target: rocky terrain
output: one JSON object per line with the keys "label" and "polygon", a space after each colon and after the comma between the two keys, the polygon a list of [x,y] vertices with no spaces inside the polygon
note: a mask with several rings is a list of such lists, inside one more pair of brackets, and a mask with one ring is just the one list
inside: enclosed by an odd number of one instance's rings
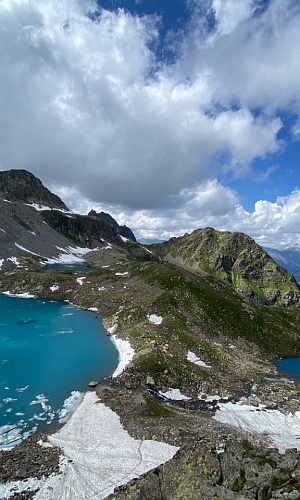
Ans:
{"label": "rocky terrain", "polygon": [[0,171],[0,198],[12,201],[16,201],[28,204],[34,204],[44,206],[55,209],[65,210],[69,210],[65,204],[59,197],[48,190],[42,183],[42,182],[31,173],[25,170],[11,170],[7,171]]}
{"label": "rocky terrain", "polygon": [[273,304],[288,305],[298,303],[300,296],[300,290],[293,275],[280,266],[251,238],[245,234],[216,231],[212,227],[198,230],[178,238],[171,238],[169,241],[155,247],[157,252],[166,259],[180,265],[183,265],[200,272],[205,272],[221,280],[246,297],[267,304]]}
{"label": "rocky terrain", "polygon": [[91,210],[88,214],[88,215],[93,217],[97,217],[107,222],[116,229],[117,233],[122,236],[136,242],[136,239],[131,229],[125,225],[120,226],[117,222],[110,214],[103,212],[98,213],[94,210]]}
{"label": "rocky terrain", "polygon": [[[110,499],[147,500],[230,498],[243,499],[300,498],[300,453],[294,450],[281,454],[273,448],[267,435],[246,432],[213,420],[217,405],[217,396],[223,400],[248,404],[256,411],[268,411],[259,407],[278,409],[285,415],[300,410],[299,386],[278,375],[270,360],[274,357],[300,355],[300,326],[299,289],[292,275],[281,268],[248,236],[238,233],[222,233],[206,228],[159,245],[144,247],[132,241],[123,241],[112,226],[93,217],[72,215],[56,211],[38,212],[31,206],[16,227],[13,214],[17,203],[2,202],[6,214],[0,223],[8,241],[22,242],[28,249],[30,229],[36,233],[45,227],[45,242],[51,238],[99,248],[86,255],[86,259],[96,270],[85,275],[70,271],[48,271],[40,263],[41,259],[23,251],[23,268],[11,263],[11,267],[0,269],[0,291],[29,294],[54,300],[68,300],[86,309],[97,308],[106,328],[112,328],[119,338],[129,341],[136,354],[123,374],[96,389],[102,401],[115,411],[130,434],[139,439],[157,439],[181,447],[176,456],[169,462],[116,490]],[[49,464],[35,442],[24,443],[10,452],[10,467],[13,478],[20,472],[27,477],[41,473],[34,468],[35,455],[48,475],[57,465],[55,453]],[[190,400],[175,401],[160,394],[176,388]],[[0,468],[0,480],[6,481],[7,469],[3,464]],[[0,463],[5,464],[1,451]],[[190,359],[199,359],[198,365]],[[78,281],[78,276],[86,278]]]}

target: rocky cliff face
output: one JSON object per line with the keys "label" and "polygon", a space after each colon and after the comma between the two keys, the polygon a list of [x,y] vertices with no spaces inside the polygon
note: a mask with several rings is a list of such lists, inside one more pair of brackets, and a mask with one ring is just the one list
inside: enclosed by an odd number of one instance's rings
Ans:
{"label": "rocky cliff face", "polygon": [[97,243],[105,241],[114,242],[120,242],[117,231],[115,230],[113,226],[101,219],[97,219],[92,217],[75,214],[66,214],[56,211],[42,211],[41,214],[43,220],[59,233],[73,240],[76,244],[91,247],[97,246]]}
{"label": "rocky cliff face", "polygon": [[98,213],[94,210],[91,210],[88,215],[90,216],[99,218],[107,222],[114,227],[114,228],[119,235],[136,242],[136,239],[134,234],[130,228],[125,225],[121,226],[117,223],[117,222],[110,214],[103,212]]}
{"label": "rocky cliff face", "polygon": [[10,170],[8,171],[0,171],[0,198],[12,201],[17,201],[29,204],[36,204],[46,206],[51,208],[64,210],[68,211],[68,207],[64,203],[58,196],[50,192],[42,183],[39,179],[29,172],[25,170]]}
{"label": "rocky cliff face", "polygon": [[230,285],[237,291],[247,297],[261,301],[268,304],[289,305],[299,302],[300,296],[300,290],[293,275],[280,266],[250,237],[242,233],[221,232],[210,228],[196,230],[192,234],[177,238],[171,238],[168,242],[155,246],[156,250],[167,259],[172,259],[179,263],[186,265],[198,271],[204,271],[222,280]]}

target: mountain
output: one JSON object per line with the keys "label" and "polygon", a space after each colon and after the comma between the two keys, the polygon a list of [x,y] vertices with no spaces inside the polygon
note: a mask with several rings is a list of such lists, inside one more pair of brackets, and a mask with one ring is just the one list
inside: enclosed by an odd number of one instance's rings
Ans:
{"label": "mountain", "polygon": [[6,171],[0,171],[0,198],[10,201],[16,201],[28,204],[35,204],[44,206],[52,209],[56,209],[68,211],[69,209],[59,197],[51,192],[44,186],[40,180],[31,173],[25,170],[10,170]]}
{"label": "mountain", "polygon": [[[98,315],[107,331],[114,334],[125,369],[112,383],[97,386],[96,393],[104,404],[118,414],[123,427],[136,439],[166,441],[181,448],[177,454],[164,465],[117,489],[109,498],[121,500],[216,498],[298,498],[300,489],[300,453],[289,449],[284,456],[266,446],[267,433],[283,436],[279,442],[296,447],[298,433],[289,434],[288,414],[300,410],[299,386],[278,374],[270,361],[276,357],[300,356],[300,321],[299,288],[292,274],[281,267],[246,234],[222,232],[207,228],[148,247],[123,238],[107,213],[105,218],[67,213],[60,209],[40,210],[16,200],[28,176],[21,170],[19,177],[6,193],[6,200],[0,200],[0,292],[31,295],[43,299],[67,301]],[[35,477],[37,463],[46,476],[50,448],[40,448],[34,436],[17,447],[5,452],[2,461],[6,480],[23,477]],[[43,258],[54,256],[79,246],[82,253],[93,248],[85,257],[95,269],[87,275],[84,271],[47,269],[39,264]],[[241,421],[247,423],[247,415],[264,435],[246,433],[215,418],[228,403],[223,414],[235,420],[236,410],[244,408]],[[44,205],[46,196],[28,198],[23,193],[23,200]],[[128,364],[125,360],[132,349],[134,355]],[[18,496],[27,497],[33,492],[20,492]],[[278,423],[278,433],[273,433]]]}
{"label": "mountain", "polygon": [[94,210],[91,210],[88,214],[88,216],[92,217],[96,217],[101,219],[107,222],[112,226],[113,226],[119,235],[136,242],[136,239],[134,234],[130,228],[125,225],[120,226],[117,222],[110,214],[103,212],[98,213]]}
{"label": "mountain", "polygon": [[300,248],[296,247],[293,247],[282,250],[280,250],[264,247],[265,250],[277,263],[285,268],[292,273],[293,273],[298,283],[300,283]]}
{"label": "mountain", "polygon": [[172,238],[167,242],[154,246],[157,251],[166,259],[175,263],[186,266],[200,272],[204,272],[221,280],[246,297],[260,301],[266,304],[290,305],[299,302],[300,296],[300,289],[293,275],[279,265],[250,237],[242,233],[234,233],[217,231],[212,228],[204,228],[178,238]]}

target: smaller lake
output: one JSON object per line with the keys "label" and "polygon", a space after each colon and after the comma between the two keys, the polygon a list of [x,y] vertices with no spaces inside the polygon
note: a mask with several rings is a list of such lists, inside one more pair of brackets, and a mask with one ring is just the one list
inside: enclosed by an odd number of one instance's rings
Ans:
{"label": "smaller lake", "polygon": [[290,358],[276,359],[271,362],[276,366],[278,372],[287,377],[294,380],[295,382],[300,383],[300,357],[295,357],[297,358]]}
{"label": "smaller lake", "polygon": [[49,270],[59,270],[63,271],[65,270],[69,270],[77,272],[91,272],[95,270],[95,267],[92,266],[85,262],[78,262],[76,263],[58,263],[46,264],[43,268]]}
{"label": "smaller lake", "polygon": [[[102,326],[99,318],[94,313],[81,310],[77,307],[66,303],[47,300],[17,298],[0,294],[0,448],[14,444],[33,432],[46,429],[51,425],[58,423],[64,403],[71,395],[72,391],[86,391],[91,380],[100,381],[112,374],[118,363],[118,352]],[[73,394],[67,405],[70,409],[80,398],[80,394]]]}

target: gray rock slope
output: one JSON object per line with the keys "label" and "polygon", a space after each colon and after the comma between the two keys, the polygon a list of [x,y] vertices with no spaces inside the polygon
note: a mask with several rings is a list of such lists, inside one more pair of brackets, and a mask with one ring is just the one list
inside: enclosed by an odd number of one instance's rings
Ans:
{"label": "gray rock slope", "polygon": [[0,200],[0,259],[7,259],[13,257],[27,257],[35,255],[48,258],[57,256],[62,251],[56,247],[65,248],[69,247],[72,243],[69,239],[60,234],[44,222],[39,212],[34,208],[19,202],[11,202]]}

